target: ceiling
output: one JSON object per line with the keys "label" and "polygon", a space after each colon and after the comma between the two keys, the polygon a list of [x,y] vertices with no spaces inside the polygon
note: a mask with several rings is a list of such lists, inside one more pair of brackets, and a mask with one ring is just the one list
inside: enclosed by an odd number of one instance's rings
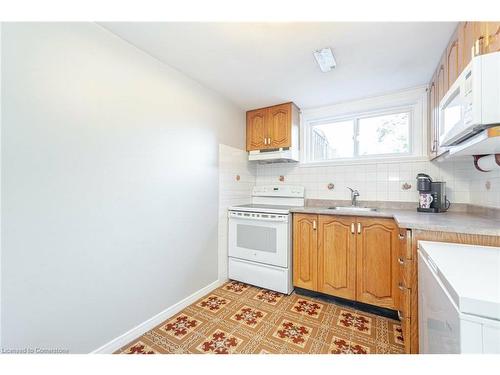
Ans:
{"label": "ceiling", "polygon": [[[311,23],[241,23],[120,22],[116,23],[100,23],[104,27],[162,61],[221,94],[245,110],[293,100],[300,108],[309,108],[377,95],[424,84],[428,82],[455,27],[456,22],[360,23],[351,22]],[[331,47],[337,62],[337,68],[327,73],[322,73],[316,64],[312,51],[324,47]]]}

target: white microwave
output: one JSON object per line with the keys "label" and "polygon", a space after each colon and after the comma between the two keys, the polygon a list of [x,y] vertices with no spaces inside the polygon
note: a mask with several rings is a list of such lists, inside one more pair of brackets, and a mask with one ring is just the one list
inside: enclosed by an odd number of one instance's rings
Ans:
{"label": "white microwave", "polygon": [[474,57],[450,88],[439,104],[439,143],[442,148],[457,145],[486,128],[495,126],[500,124],[500,51]]}

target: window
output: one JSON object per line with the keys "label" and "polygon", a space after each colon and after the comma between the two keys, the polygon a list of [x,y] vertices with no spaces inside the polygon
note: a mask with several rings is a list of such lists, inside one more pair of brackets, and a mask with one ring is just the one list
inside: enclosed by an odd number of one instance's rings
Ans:
{"label": "window", "polygon": [[381,112],[358,114],[350,117],[334,118],[314,122],[310,121],[307,129],[308,133],[306,147],[307,161],[314,162],[341,159],[355,159],[410,155],[412,151],[412,108],[406,107]]}

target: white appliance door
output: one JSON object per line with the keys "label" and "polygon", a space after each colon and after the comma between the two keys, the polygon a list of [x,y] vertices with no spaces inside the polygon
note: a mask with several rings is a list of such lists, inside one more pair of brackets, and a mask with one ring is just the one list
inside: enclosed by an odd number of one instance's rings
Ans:
{"label": "white appliance door", "polygon": [[288,214],[281,214],[261,213],[229,211],[229,216],[228,253],[230,257],[253,261],[283,267],[288,267],[289,263],[289,229],[290,223]]}
{"label": "white appliance door", "polygon": [[419,318],[419,352],[425,354],[449,354],[460,353],[460,316],[458,310],[439,279],[435,273],[438,269],[431,263],[433,262],[418,250],[418,280],[419,290],[418,294]]}
{"label": "white appliance door", "polygon": [[458,141],[470,131],[470,127],[473,125],[472,110],[472,102],[471,71],[467,74],[462,74],[455,82],[441,101],[439,108],[439,140],[440,146],[450,146]]}

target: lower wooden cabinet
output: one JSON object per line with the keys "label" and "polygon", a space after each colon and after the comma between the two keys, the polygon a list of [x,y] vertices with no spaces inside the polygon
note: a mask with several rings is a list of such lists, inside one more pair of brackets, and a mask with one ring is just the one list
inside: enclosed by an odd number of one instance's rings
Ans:
{"label": "lower wooden cabinet", "polygon": [[324,293],[348,299],[355,299],[356,295],[356,246],[354,228],[355,217],[320,215],[318,219],[319,224],[318,231],[318,285],[317,290]]}
{"label": "lower wooden cabinet", "polygon": [[365,218],[357,218],[357,230],[356,245],[357,267],[356,297],[357,301],[375,305],[391,309],[397,309],[398,305],[398,294],[399,268],[398,264],[399,248],[399,229],[393,219]]}
{"label": "lower wooden cabinet", "polygon": [[293,222],[293,280],[294,286],[391,309],[398,309],[400,304],[399,289],[400,270],[398,261],[400,241],[399,236],[399,229],[392,219],[369,218],[348,216],[295,214]]}
{"label": "lower wooden cabinet", "polygon": [[317,279],[318,275],[317,268],[317,260],[318,256],[317,245],[318,236],[317,233],[317,223],[318,219],[317,215],[301,214],[294,214],[293,223],[293,282],[294,286],[306,289],[317,290]]}

